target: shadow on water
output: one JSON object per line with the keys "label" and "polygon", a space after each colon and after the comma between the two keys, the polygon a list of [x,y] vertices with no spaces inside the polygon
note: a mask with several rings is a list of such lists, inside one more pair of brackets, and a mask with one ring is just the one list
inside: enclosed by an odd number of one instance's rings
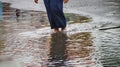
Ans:
{"label": "shadow on water", "polygon": [[64,33],[61,32],[57,33],[51,34],[51,38],[50,49],[49,57],[48,61],[49,61],[48,67],[56,67],[65,66],[64,61],[66,61],[67,56],[66,53],[66,45],[67,41],[66,43],[67,37],[68,36]]}

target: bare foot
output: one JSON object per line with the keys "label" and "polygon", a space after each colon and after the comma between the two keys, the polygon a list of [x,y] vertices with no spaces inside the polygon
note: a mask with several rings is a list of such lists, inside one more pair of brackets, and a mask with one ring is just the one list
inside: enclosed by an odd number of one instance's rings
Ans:
{"label": "bare foot", "polygon": [[61,31],[64,32],[66,31],[66,28],[62,28]]}
{"label": "bare foot", "polygon": [[58,28],[54,28],[54,33],[60,32],[59,31],[59,29]]}
{"label": "bare foot", "polygon": [[70,0],[63,0],[64,2],[65,3],[66,3]]}
{"label": "bare foot", "polygon": [[38,0],[34,0],[35,3],[38,4]]}

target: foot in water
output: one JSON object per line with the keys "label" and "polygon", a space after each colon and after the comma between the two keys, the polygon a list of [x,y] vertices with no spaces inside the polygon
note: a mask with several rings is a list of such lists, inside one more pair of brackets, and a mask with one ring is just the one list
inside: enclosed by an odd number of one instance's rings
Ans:
{"label": "foot in water", "polygon": [[54,33],[55,33],[59,32],[59,28],[54,28]]}
{"label": "foot in water", "polygon": [[66,28],[61,28],[61,32],[66,33]]}
{"label": "foot in water", "polygon": [[66,28],[61,28],[61,32],[59,29],[60,28],[54,28],[53,31],[53,33],[57,33],[60,32],[66,33]]}

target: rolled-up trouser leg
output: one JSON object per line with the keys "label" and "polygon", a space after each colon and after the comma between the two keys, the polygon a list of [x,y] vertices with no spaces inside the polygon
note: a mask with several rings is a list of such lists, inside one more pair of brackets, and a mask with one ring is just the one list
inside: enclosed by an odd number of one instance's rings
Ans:
{"label": "rolled-up trouser leg", "polygon": [[45,6],[47,11],[49,22],[50,20],[51,29],[56,28],[65,28],[66,26],[66,21],[63,11],[63,0],[44,0]]}

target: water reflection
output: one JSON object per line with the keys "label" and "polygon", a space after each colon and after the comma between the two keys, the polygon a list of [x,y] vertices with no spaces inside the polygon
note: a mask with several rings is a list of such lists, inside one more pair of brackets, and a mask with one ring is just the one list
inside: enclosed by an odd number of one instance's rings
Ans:
{"label": "water reflection", "polygon": [[1,22],[2,22],[3,9],[3,6],[0,0],[0,52],[4,47],[3,43],[4,45],[4,37],[3,36],[5,32],[5,28]]}
{"label": "water reflection", "polygon": [[84,16],[80,16],[79,14],[69,13],[65,13],[66,20],[69,21],[67,22],[71,24],[76,23],[86,23],[92,21],[92,18]]}
{"label": "water reflection", "polygon": [[93,48],[89,48],[92,47],[93,47],[91,33],[89,32],[84,32],[82,33],[74,34],[70,36],[67,44],[67,55],[68,55],[67,59],[68,59],[67,63],[69,66],[70,67],[93,67],[91,66],[93,62],[92,59],[91,53],[92,53]]}
{"label": "water reflection", "polygon": [[[84,48],[87,47],[92,46],[91,34],[89,32],[85,32],[83,33],[74,34],[68,39],[70,39],[68,43],[68,46],[67,46],[69,53],[68,51],[69,58],[73,58],[74,57],[75,58],[77,58],[78,55],[79,58],[83,58],[89,56],[89,54],[91,50],[91,49]],[[72,56],[73,56],[73,57],[72,57]]]}
{"label": "water reflection", "polygon": [[73,67],[84,66],[88,66],[92,67],[91,66],[94,62],[92,61],[92,57],[91,55],[93,48],[89,48],[93,46],[92,43],[91,34],[90,32],[86,32],[75,34],[68,36],[66,34],[59,32],[60,33],[55,33],[51,35],[50,47],[48,48],[50,49],[49,52],[49,57],[48,61],[49,61],[47,66],[50,67]]}
{"label": "water reflection", "polygon": [[20,9],[16,9],[16,19],[18,23],[19,21],[20,13]]}
{"label": "water reflection", "polygon": [[[2,17],[2,12],[0,12],[0,51],[6,46],[4,46],[5,38],[4,36],[6,31],[5,30],[5,26],[3,24],[5,23],[1,23]],[[0,6],[0,11],[2,10],[1,7],[1,3]]]}
{"label": "water reflection", "polygon": [[56,67],[65,66],[65,63],[63,62],[65,62],[67,57],[66,52],[66,45],[67,41],[66,43],[67,37],[67,35],[61,32],[59,32],[57,33],[51,34],[51,42],[50,47],[49,60],[50,64],[49,62],[48,67]]}

